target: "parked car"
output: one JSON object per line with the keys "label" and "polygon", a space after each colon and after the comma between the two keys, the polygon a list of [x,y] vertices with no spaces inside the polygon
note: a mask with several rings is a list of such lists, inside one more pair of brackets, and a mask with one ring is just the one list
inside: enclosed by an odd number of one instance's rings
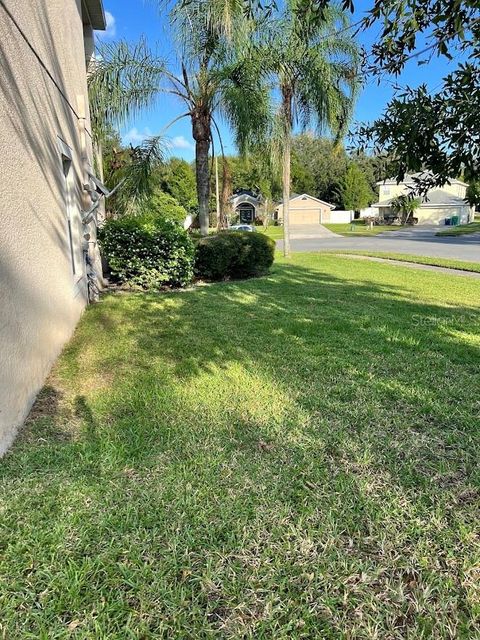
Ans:
{"label": "parked car", "polygon": [[240,231],[251,232],[255,232],[255,227],[251,225],[247,224],[239,224],[231,226],[229,228],[230,231]]}

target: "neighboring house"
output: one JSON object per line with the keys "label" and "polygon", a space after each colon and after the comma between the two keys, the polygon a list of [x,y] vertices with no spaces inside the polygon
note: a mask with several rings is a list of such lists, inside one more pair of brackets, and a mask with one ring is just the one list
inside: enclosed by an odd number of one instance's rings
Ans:
{"label": "neighboring house", "polygon": [[[449,184],[445,183],[442,187],[432,189],[427,193],[427,197],[422,199],[421,205],[413,215],[418,218],[419,224],[429,224],[440,225],[445,224],[445,219],[457,215],[461,224],[467,223],[473,220],[474,210],[465,200],[466,192],[468,185],[458,179],[451,179]],[[391,201],[400,195],[409,193],[415,186],[415,179],[421,178],[423,174],[406,175],[404,181],[398,184],[394,178],[377,183],[379,187],[379,202],[371,206],[379,210],[379,215],[383,217],[391,213]]]}
{"label": "neighboring house", "polygon": [[[290,198],[289,215],[289,220],[291,225],[307,225],[327,223],[330,222],[331,212],[334,208],[333,205],[307,194],[292,194]],[[275,212],[275,218],[280,224],[283,223],[283,204],[280,203]]]}
{"label": "neighboring house", "polygon": [[240,189],[235,191],[230,199],[230,203],[234,214],[238,215],[240,224],[254,224],[256,218],[258,217],[260,209],[263,203],[263,198],[258,194],[250,190],[244,189]]}
{"label": "neighboring house", "polygon": [[6,450],[26,416],[54,361],[71,335],[87,301],[86,257],[97,264],[95,212],[84,225],[84,212],[91,210],[96,187],[92,179],[93,167],[92,139],[87,94],[87,71],[93,56],[93,29],[106,29],[102,0],[3,0],[0,4],[0,273],[0,455]]}

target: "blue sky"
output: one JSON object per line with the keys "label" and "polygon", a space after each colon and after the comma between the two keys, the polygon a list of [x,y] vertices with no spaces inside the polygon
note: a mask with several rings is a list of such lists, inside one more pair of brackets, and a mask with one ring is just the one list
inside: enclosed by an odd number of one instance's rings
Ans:
{"label": "blue sky", "polygon": [[[102,39],[112,41],[123,39],[134,42],[144,35],[152,48],[156,49],[161,56],[174,63],[175,59],[174,49],[169,36],[168,22],[166,15],[161,16],[150,1],[143,0],[104,0],[108,26],[106,32],[100,35]],[[145,136],[157,134],[170,122],[181,113],[182,106],[175,98],[162,95],[152,108],[130,121],[121,131],[125,142],[139,143]],[[393,94],[393,88],[390,82],[384,80],[379,86],[375,80],[368,80],[357,102],[354,121],[368,121],[378,117]],[[434,58],[427,64],[418,66],[416,59],[409,62],[401,75],[396,81],[402,85],[417,86],[424,82],[433,90],[448,70],[447,60]],[[189,121],[186,117],[169,128],[167,134],[170,141],[170,154],[189,160],[193,160],[194,150]],[[380,30],[380,25],[374,25],[369,31],[359,34],[357,40],[369,51]],[[356,12],[352,17],[352,21],[357,21],[372,4],[367,0],[357,0],[356,5]],[[220,126],[227,153],[232,154],[235,150],[228,127]]]}

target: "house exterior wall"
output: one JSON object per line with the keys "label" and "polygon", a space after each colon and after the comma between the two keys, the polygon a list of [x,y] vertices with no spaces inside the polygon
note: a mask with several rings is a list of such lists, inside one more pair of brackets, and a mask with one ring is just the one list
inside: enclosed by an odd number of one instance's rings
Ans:
{"label": "house exterior wall", "polygon": [[382,201],[397,197],[408,192],[409,190],[407,186],[403,183],[398,184],[394,183],[389,183],[380,185],[379,190],[379,201]]}
{"label": "house exterior wall", "polygon": [[[379,184],[379,202],[400,196],[398,195],[409,193],[412,187],[404,183],[397,184],[395,183]],[[441,187],[442,190],[461,198],[465,198],[467,186],[455,181],[450,184],[446,184]]]}
{"label": "house exterior wall", "polygon": [[[5,452],[25,418],[54,361],[72,333],[86,303],[86,282],[83,249],[83,235],[87,229],[81,225],[81,208],[88,208],[90,201],[82,186],[87,180],[86,167],[92,164],[92,148],[88,112],[85,58],[92,53],[85,50],[81,0],[5,0],[5,4],[25,37],[0,5],[0,57],[2,72],[0,76],[0,442],[0,455]],[[57,88],[24,39],[26,38],[57,82]],[[72,155],[68,177],[63,176],[68,163],[62,163],[62,150]],[[95,229],[92,224],[89,230],[94,240]],[[76,263],[73,274],[72,257]],[[87,26],[86,35],[92,33]],[[70,233],[73,241],[71,252]],[[70,231],[67,216],[69,210]]]}
{"label": "house exterior wall", "polygon": [[[464,206],[440,206],[436,207],[430,206],[425,206],[418,208],[415,212],[414,217],[418,218],[418,224],[445,225],[445,219],[454,216],[459,216],[459,224],[465,224],[473,220],[473,216],[470,208],[467,204]],[[390,207],[380,207],[379,210],[381,215],[388,215],[391,211]]]}
{"label": "house exterior wall", "polygon": [[468,205],[463,206],[439,207],[422,207],[417,210],[414,215],[418,218],[420,224],[432,224],[441,225],[445,224],[445,218],[450,218],[453,216],[459,216],[459,221],[462,225],[468,223],[470,218],[470,209]]}
{"label": "house exterior wall", "polygon": [[[461,224],[465,224],[473,220],[474,213],[473,209],[466,203],[463,205],[443,205],[434,206],[427,201],[420,206],[414,214],[418,219],[419,224],[428,224],[443,225],[446,219],[458,214]],[[404,183],[397,184],[388,182],[379,184],[379,202],[385,201],[410,192],[410,186]],[[442,185],[441,190],[459,198],[465,199],[466,195],[467,185],[457,181],[452,181],[452,183]],[[385,215],[391,213],[390,206],[380,208],[380,214]],[[429,190],[429,194],[439,190],[440,188]]]}
{"label": "house exterior wall", "polygon": [[[320,203],[312,198],[307,198],[305,201],[300,198],[295,198],[290,201],[290,224],[319,224],[322,222],[329,222],[331,209],[326,205]],[[277,209],[279,222],[283,220],[283,203]]]}
{"label": "house exterior wall", "polygon": [[466,194],[467,186],[456,182],[451,184],[447,184],[443,185],[442,190],[443,190],[456,196],[461,198],[465,198]]}

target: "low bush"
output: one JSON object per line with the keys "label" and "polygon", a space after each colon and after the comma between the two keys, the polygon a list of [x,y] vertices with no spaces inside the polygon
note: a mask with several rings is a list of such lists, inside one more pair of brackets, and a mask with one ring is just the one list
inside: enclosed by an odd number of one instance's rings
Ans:
{"label": "low bush", "polygon": [[99,238],[102,250],[113,277],[122,283],[145,289],[159,289],[165,287],[173,287],[184,286],[192,280],[194,263],[195,250],[192,240],[180,225],[157,214],[150,213],[140,216],[130,216],[107,221],[100,231]]}
{"label": "low bush", "polygon": [[268,272],[274,260],[275,242],[270,238],[261,233],[241,232],[231,232],[227,231],[198,240],[196,249],[195,272],[197,277],[208,280],[240,279],[264,275]]}

